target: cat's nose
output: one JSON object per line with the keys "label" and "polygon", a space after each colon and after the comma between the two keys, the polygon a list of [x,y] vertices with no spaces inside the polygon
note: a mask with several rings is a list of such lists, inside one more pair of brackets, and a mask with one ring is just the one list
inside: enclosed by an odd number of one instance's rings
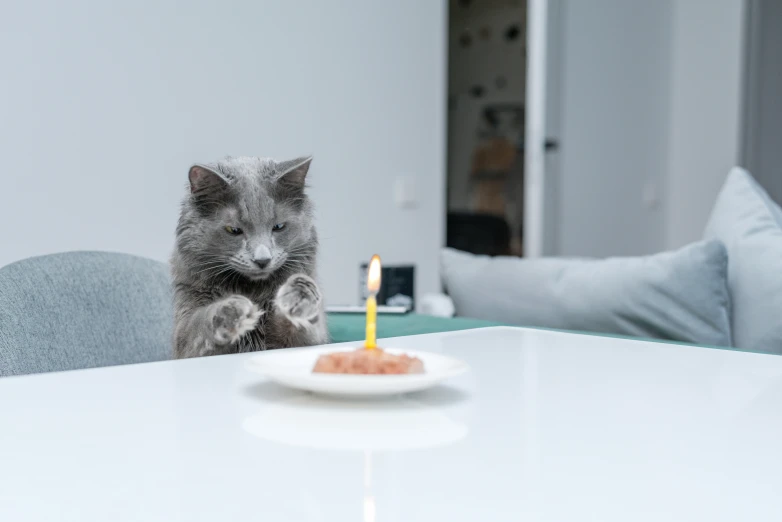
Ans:
{"label": "cat's nose", "polygon": [[272,258],[266,257],[262,258],[257,258],[253,260],[256,265],[261,269],[265,269],[270,263],[271,259]]}

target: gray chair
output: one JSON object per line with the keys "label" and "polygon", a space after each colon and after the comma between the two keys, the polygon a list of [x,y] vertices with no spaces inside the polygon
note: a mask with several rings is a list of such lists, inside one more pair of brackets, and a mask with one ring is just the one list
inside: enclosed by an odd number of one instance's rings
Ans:
{"label": "gray chair", "polygon": [[0,377],[5,376],[165,360],[171,358],[172,308],[169,273],[166,264],[129,255],[100,252],[72,252],[31,258],[0,268]]}

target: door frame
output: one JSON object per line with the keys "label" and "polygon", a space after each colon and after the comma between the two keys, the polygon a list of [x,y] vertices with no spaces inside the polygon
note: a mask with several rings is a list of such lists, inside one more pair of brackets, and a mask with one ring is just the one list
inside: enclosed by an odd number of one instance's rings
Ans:
{"label": "door frame", "polygon": [[547,0],[527,0],[527,65],[526,80],[524,152],[524,208],[523,231],[523,256],[533,258],[542,256],[544,247],[545,152],[546,130],[546,95],[548,4]]}

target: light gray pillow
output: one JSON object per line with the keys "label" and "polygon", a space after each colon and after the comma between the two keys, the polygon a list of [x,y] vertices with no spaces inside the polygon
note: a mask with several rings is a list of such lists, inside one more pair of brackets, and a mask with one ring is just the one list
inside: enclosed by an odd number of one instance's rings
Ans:
{"label": "light gray pillow", "polygon": [[727,257],[725,247],[718,241],[703,241],[678,250],[645,257],[610,258],[605,260],[560,258],[523,259],[518,258],[477,256],[445,248],[441,255],[441,270],[446,290],[453,300],[458,315],[492,320],[509,324],[577,330],[673,340],[717,346],[730,346],[729,297],[727,286]]}
{"label": "light gray pillow", "polygon": [[732,320],[733,342],[736,347],[747,350],[782,353],[782,211],[746,171],[735,167],[729,174],[715,204],[704,235],[708,239],[715,238],[723,242],[727,248],[729,260],[728,281],[732,304]]}

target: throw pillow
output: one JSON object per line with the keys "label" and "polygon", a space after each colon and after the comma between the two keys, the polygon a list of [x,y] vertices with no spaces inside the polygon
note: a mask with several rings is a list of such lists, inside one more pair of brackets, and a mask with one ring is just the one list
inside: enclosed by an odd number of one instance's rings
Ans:
{"label": "throw pillow", "polygon": [[703,237],[717,239],[724,243],[728,252],[728,282],[732,305],[732,320],[733,342],[735,346],[742,349],[775,353],[782,353],[782,210],[757,183],[748,172],[740,168],[734,168],[730,173],[717,199]]}
{"label": "throw pillow", "polygon": [[730,346],[729,297],[726,278],[728,262],[725,247],[718,241],[703,241],[678,250],[645,257],[594,259],[550,258],[529,259],[477,256],[445,248],[441,255],[441,269],[446,289],[455,304],[457,315],[490,320],[510,324],[577,330],[680,341],[719,346]]}

